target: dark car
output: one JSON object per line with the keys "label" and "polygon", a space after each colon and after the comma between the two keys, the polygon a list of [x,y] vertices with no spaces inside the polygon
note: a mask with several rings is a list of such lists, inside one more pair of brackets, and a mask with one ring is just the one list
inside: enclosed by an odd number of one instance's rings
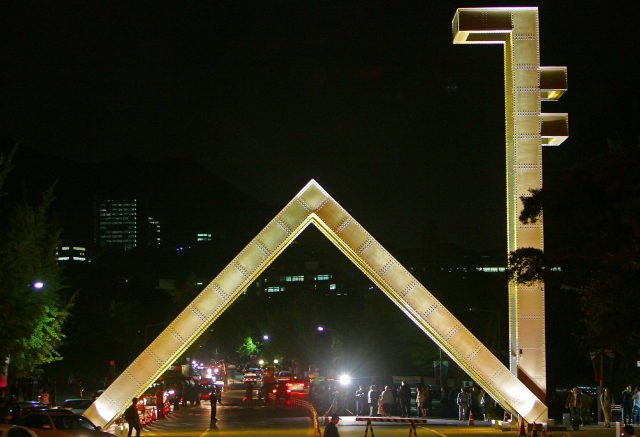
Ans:
{"label": "dark car", "polygon": [[23,426],[30,428],[40,437],[64,437],[68,436],[81,437],[105,437],[114,435],[102,431],[100,427],[94,425],[93,423],[83,416],[72,413],[67,410],[58,409],[28,414],[23,419]]}
{"label": "dark car", "polygon": [[288,382],[277,382],[272,385],[271,389],[271,393],[275,396],[276,400],[290,400],[292,395],[291,387]]}

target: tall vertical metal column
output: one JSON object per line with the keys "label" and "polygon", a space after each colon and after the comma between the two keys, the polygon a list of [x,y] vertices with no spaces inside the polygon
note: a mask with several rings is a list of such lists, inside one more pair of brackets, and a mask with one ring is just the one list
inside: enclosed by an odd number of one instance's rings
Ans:
{"label": "tall vertical metal column", "polygon": [[[529,190],[542,188],[542,146],[561,144],[568,136],[568,125],[567,114],[541,113],[541,102],[557,100],[567,89],[566,67],[540,67],[538,9],[534,7],[517,8],[458,8],[453,21],[454,44],[502,44],[504,48],[507,201],[508,252],[527,247],[544,249],[542,217],[536,224],[522,225],[517,219],[523,207],[521,197],[530,195]],[[511,282],[509,289],[510,370],[515,375],[544,402],[546,397],[545,306],[545,290],[543,281],[524,286]]]}

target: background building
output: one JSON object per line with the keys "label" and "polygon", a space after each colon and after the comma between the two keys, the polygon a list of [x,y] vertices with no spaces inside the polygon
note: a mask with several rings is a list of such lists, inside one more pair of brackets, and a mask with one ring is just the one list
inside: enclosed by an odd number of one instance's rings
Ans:
{"label": "background building", "polygon": [[94,241],[101,246],[110,246],[128,250],[141,246],[149,246],[158,247],[161,243],[161,229],[159,220],[149,215],[147,203],[145,197],[141,195],[119,195],[117,196],[96,196],[94,204]]}

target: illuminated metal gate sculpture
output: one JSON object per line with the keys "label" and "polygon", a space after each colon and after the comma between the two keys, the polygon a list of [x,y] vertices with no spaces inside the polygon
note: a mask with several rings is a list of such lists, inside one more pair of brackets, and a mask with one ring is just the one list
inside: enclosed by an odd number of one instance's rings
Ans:
{"label": "illuminated metal gate sculpture", "polygon": [[140,394],[164,372],[183,352],[259,275],[309,224],[313,224],[359,268],[403,311],[482,387],[511,412],[519,414],[528,421],[547,422],[547,407],[520,381],[431,294],[322,188],[313,179],[294,198],[231,262],[105,391],[84,414],[98,425],[110,424],[129,405],[131,398]]}
{"label": "illuminated metal gate sculpture", "polygon": [[[548,422],[545,404],[546,380],[544,313],[544,283],[523,287],[513,283],[509,285],[511,372],[341,207],[315,181],[311,181],[145,350],[111,385],[84,414],[99,425],[108,425],[129,405],[131,398],[140,394],[157,379],[309,224],[315,225],[428,335],[481,386],[506,409],[530,422]],[[538,8],[475,8],[458,10],[453,21],[454,43],[483,44],[504,44],[506,123],[508,247],[509,253],[521,247],[543,248],[543,223],[521,226],[517,217],[522,208],[519,198],[542,186],[541,145],[560,145],[567,137],[567,114],[541,114],[541,101],[558,99],[566,89],[566,67],[539,67]]]}
{"label": "illuminated metal gate sculpture", "polygon": [[[548,145],[553,146],[561,144],[568,136],[567,114],[541,113],[541,101],[557,101],[567,88],[567,67],[540,67],[538,12],[536,7],[516,8],[462,8],[457,10],[453,20],[454,44],[504,44],[506,145],[507,165],[507,196],[508,252],[527,247],[544,249],[542,217],[536,224],[522,225],[517,219],[523,207],[520,197],[530,195],[529,189],[540,189],[542,185],[542,146]],[[544,403],[546,396],[545,313],[544,282],[524,286],[514,282],[509,283],[510,357],[510,371],[526,384]]]}

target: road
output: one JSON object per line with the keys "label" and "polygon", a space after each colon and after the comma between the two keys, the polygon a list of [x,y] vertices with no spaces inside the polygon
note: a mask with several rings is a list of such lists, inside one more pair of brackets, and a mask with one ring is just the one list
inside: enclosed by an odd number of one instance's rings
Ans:
{"label": "road", "polygon": [[[244,391],[236,390],[223,395],[222,404],[218,404],[217,415],[218,421],[211,427],[210,422],[210,403],[204,400],[200,406],[187,406],[171,413],[168,418],[156,421],[143,429],[142,436],[173,437],[204,437],[221,435],[228,436],[258,436],[309,437],[313,436],[313,424],[310,418],[285,406],[268,406],[254,399],[254,408],[249,409],[243,401]],[[511,437],[519,435],[516,430],[503,432],[490,427],[487,422],[476,421],[474,427],[452,420],[433,419],[426,425],[417,425],[417,435],[429,437],[457,437],[461,436],[478,437],[498,436]],[[577,431],[553,431],[553,437],[616,437],[614,428],[605,429],[597,426],[589,426]],[[405,423],[373,423],[375,437],[406,437],[409,433],[409,425]],[[341,437],[365,436],[366,422],[355,422],[355,418],[346,416],[340,422],[338,428]]]}

